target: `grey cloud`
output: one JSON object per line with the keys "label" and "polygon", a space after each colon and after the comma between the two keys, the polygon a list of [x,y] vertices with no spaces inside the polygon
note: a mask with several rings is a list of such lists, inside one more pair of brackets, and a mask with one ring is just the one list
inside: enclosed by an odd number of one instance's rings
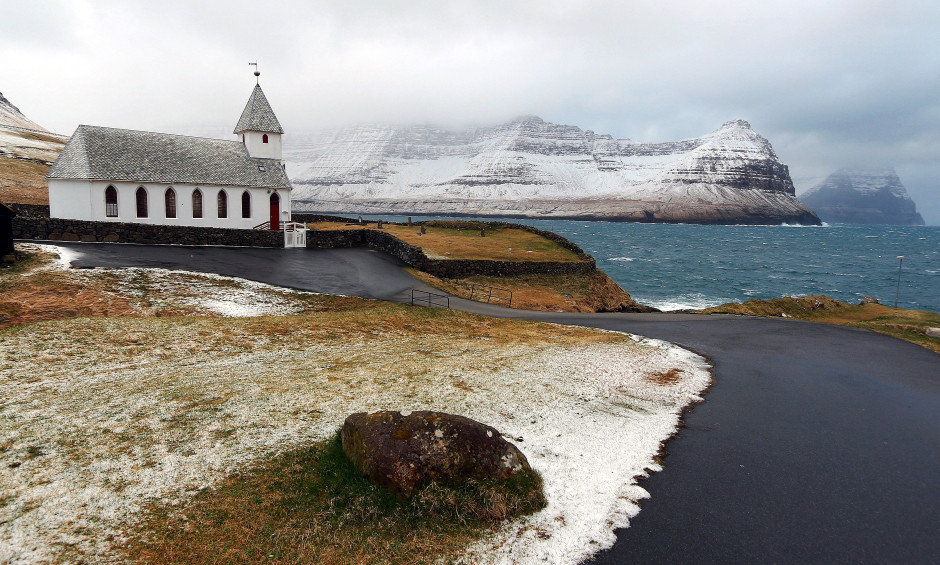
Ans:
{"label": "grey cloud", "polygon": [[446,125],[493,124],[521,114],[537,114],[546,119],[641,141],[666,141],[702,135],[729,119],[744,118],[769,139],[797,178],[809,179],[858,162],[894,163],[929,223],[940,223],[937,152],[940,121],[940,56],[935,47],[940,5],[933,1],[737,2],[476,1],[286,1],[262,5],[244,0],[220,2],[99,0],[94,2],[18,2],[8,7],[0,24],[0,60],[14,59],[0,87],[36,121],[67,133],[80,122],[144,129],[194,123],[230,126],[254,83],[247,62],[259,59],[265,90],[288,131],[368,121],[440,123]]}

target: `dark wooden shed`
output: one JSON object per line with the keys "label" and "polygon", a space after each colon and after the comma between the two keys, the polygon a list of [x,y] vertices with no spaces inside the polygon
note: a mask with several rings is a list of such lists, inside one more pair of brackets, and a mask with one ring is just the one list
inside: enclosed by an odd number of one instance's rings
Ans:
{"label": "dark wooden shed", "polygon": [[0,203],[0,258],[14,253],[12,222],[15,212],[4,205]]}

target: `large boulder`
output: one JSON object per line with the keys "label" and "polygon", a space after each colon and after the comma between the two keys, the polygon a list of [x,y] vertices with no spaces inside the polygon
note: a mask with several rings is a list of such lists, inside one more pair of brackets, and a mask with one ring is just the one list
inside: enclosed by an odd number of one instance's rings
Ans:
{"label": "large boulder", "polygon": [[417,487],[432,480],[445,484],[458,485],[471,478],[501,480],[521,471],[532,470],[526,459],[517,447],[502,438],[496,429],[462,416],[432,411],[400,412],[394,411],[381,411],[373,413],[355,413],[346,418],[341,434],[343,450],[352,463],[373,483],[381,485],[402,499],[408,498]]}

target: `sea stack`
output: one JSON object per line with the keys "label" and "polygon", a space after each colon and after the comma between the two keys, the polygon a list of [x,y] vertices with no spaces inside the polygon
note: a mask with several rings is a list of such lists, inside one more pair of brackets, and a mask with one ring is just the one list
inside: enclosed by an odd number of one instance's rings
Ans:
{"label": "sea stack", "polygon": [[924,221],[893,168],[881,169],[842,169],[832,174],[822,182],[801,195],[800,200],[814,210],[822,220],[828,223],[901,225],[924,225]]}

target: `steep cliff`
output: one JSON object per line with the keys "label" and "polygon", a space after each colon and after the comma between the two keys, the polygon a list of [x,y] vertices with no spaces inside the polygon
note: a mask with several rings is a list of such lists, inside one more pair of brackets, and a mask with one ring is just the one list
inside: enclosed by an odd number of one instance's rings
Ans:
{"label": "steep cliff", "polygon": [[831,175],[824,181],[801,195],[799,199],[815,210],[823,221],[831,223],[905,225],[924,225],[924,220],[917,211],[914,203],[894,170],[888,169],[842,169]]}
{"label": "steep cliff", "polygon": [[406,128],[365,126],[335,131],[288,136],[285,154],[294,187],[294,209],[349,213],[477,215],[599,219],[651,222],[728,223],[820,223],[815,214],[796,199],[787,167],[779,162],[769,142],[742,120],[728,122],[713,133],[698,138],[669,143],[637,143],[568,126],[549,123],[535,117],[524,117],[496,127],[454,131],[424,126]]}

